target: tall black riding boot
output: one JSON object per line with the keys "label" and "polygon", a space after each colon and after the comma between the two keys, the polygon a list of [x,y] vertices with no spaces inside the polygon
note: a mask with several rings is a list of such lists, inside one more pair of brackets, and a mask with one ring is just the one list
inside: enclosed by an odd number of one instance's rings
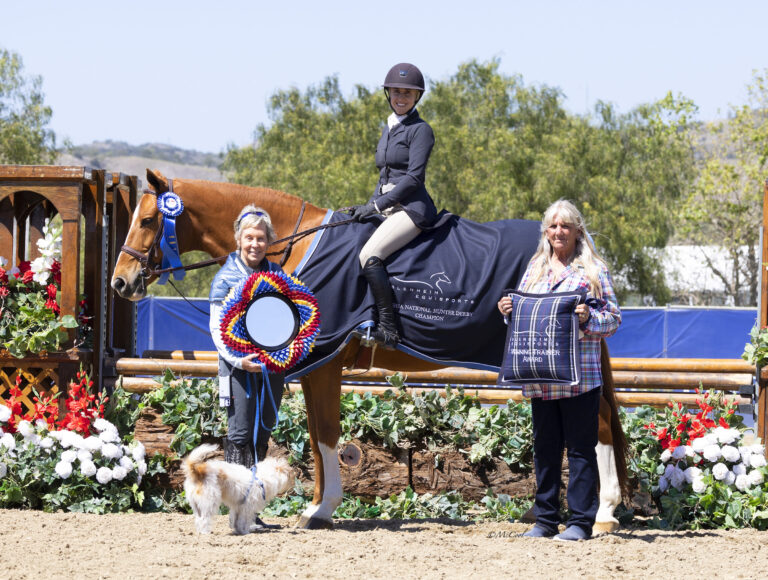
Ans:
{"label": "tall black riding boot", "polygon": [[393,304],[393,295],[386,269],[381,259],[377,257],[370,257],[363,267],[363,273],[372,291],[378,312],[378,321],[376,329],[373,335],[374,339],[386,348],[392,349],[400,340],[396,325]]}

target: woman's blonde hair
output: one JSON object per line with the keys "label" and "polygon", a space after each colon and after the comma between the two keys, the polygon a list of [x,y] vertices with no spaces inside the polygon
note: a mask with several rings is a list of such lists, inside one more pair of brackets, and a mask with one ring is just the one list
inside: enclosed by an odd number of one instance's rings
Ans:
{"label": "woman's blonde hair", "polygon": [[537,249],[531,260],[531,271],[523,291],[530,289],[547,274],[548,263],[553,253],[553,249],[546,235],[547,230],[558,217],[566,223],[576,228],[577,232],[576,245],[571,265],[578,268],[582,269],[589,282],[591,294],[597,298],[602,298],[602,290],[599,277],[601,267],[607,267],[605,261],[597,252],[587,232],[583,216],[572,202],[565,200],[557,200],[545,212],[540,226],[541,236]]}
{"label": "woman's blonde hair", "polygon": [[240,249],[240,236],[243,230],[249,228],[263,228],[267,235],[268,244],[274,242],[277,238],[269,214],[261,208],[253,205],[248,205],[242,209],[234,223],[234,235],[238,249]]}

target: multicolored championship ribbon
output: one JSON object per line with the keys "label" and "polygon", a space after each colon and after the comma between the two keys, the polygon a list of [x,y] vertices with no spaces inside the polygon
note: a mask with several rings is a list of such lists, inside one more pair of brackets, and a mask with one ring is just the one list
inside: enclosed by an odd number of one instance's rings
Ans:
{"label": "multicolored championship ribbon", "polygon": [[238,358],[256,353],[259,361],[271,372],[284,372],[302,360],[311,352],[320,327],[320,315],[317,301],[309,288],[295,278],[281,272],[256,272],[230,291],[223,303],[220,325],[221,338],[229,351]]}

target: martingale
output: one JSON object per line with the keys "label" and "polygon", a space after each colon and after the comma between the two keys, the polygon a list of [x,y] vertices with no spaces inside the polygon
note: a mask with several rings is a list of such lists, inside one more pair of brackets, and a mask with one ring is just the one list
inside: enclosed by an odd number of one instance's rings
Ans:
{"label": "martingale", "polygon": [[[231,289],[223,304],[220,326],[221,337],[225,345],[233,355],[240,357],[255,353],[258,360],[272,372],[284,372],[305,358],[311,351],[320,328],[320,315],[317,301],[309,288],[296,278],[281,272],[256,272],[237,286]],[[246,314],[249,306],[260,296],[277,294],[286,298],[295,306],[298,317],[298,328],[294,337],[284,346],[274,349],[268,349],[253,342],[246,326]]]}

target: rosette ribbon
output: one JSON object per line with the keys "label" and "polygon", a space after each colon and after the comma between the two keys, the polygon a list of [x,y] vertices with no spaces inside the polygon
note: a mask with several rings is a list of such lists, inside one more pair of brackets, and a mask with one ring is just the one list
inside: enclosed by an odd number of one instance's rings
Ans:
{"label": "rosette ribbon", "polygon": [[[182,280],[186,274],[180,258],[176,233],[176,219],[183,211],[184,207],[181,198],[172,191],[172,182],[169,182],[170,190],[158,196],[157,201],[158,210],[163,214],[163,234],[159,244],[163,254],[161,268],[180,268],[173,271],[174,280]],[[159,277],[156,283],[162,285],[167,282],[170,272],[163,272]]]}
{"label": "rosette ribbon", "polygon": [[[311,351],[320,328],[320,314],[316,299],[308,287],[294,277],[281,272],[256,272],[231,290],[223,302],[220,324],[220,331],[222,340],[227,349],[235,356],[242,357],[255,353],[259,362],[270,372],[279,373],[287,371],[305,358]],[[299,317],[297,334],[290,343],[279,349],[269,351],[250,341],[245,324],[247,307],[259,294],[278,293],[288,299],[295,305]]]}

